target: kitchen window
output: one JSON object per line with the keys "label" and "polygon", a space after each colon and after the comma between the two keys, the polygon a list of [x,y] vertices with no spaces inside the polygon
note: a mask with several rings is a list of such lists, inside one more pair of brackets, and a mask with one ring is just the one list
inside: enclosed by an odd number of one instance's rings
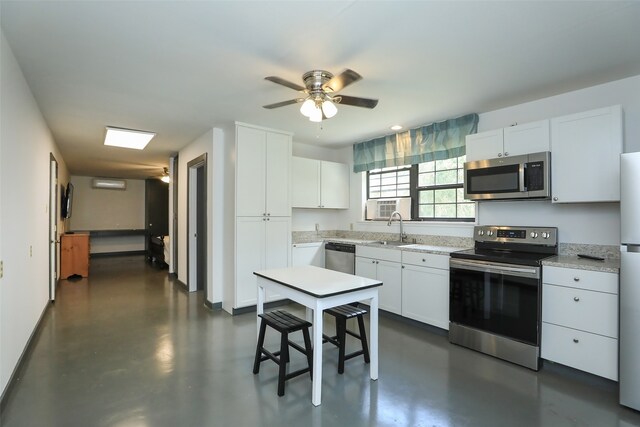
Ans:
{"label": "kitchen window", "polygon": [[425,162],[420,164],[371,170],[367,176],[368,199],[403,197],[412,197],[412,216],[413,220],[434,221],[459,221],[470,222],[475,220],[475,203],[464,199],[463,181],[464,177],[463,168],[466,156],[461,156],[455,158]]}

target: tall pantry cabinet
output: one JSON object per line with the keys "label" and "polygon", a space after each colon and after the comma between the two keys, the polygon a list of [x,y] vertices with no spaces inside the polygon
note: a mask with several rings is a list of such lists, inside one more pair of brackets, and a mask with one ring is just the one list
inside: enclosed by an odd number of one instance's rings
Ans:
{"label": "tall pantry cabinet", "polygon": [[[290,133],[282,132],[236,122],[236,181],[235,262],[235,283],[233,309],[251,306],[257,303],[256,277],[252,272],[264,269],[289,267],[291,257],[291,171],[292,137]],[[277,294],[267,294],[267,301],[281,299]]]}

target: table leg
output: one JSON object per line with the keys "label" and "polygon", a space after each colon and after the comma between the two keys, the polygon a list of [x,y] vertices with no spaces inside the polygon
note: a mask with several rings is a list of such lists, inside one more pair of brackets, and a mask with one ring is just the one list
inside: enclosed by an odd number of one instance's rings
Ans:
{"label": "table leg", "polygon": [[370,377],[373,381],[378,379],[378,316],[378,293],[370,300]]}
{"label": "table leg", "polygon": [[314,406],[319,406],[321,403],[322,375],[322,349],[323,327],[323,313],[317,304],[313,312],[313,371],[312,394],[312,402]]}
{"label": "table leg", "polygon": [[[257,312],[256,317],[260,314],[264,313],[265,290],[264,286],[261,286],[261,281],[259,278],[257,281],[257,292],[258,290],[257,297]],[[259,337],[260,323],[260,319],[261,318],[257,317],[257,333]]]}

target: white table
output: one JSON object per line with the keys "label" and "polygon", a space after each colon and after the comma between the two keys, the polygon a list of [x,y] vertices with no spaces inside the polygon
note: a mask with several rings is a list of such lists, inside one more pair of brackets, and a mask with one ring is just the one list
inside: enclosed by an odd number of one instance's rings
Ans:
{"label": "white table", "polygon": [[258,271],[253,273],[257,276],[258,293],[257,300],[257,314],[262,314],[264,309],[265,291],[269,290],[277,293],[283,297],[299,303],[307,308],[307,319],[313,323],[313,363],[312,372],[313,376],[312,403],[316,406],[321,405],[322,367],[323,314],[325,309],[357,301],[370,300],[370,378],[376,381],[378,377],[378,290],[383,282],[313,266],[293,267]]}

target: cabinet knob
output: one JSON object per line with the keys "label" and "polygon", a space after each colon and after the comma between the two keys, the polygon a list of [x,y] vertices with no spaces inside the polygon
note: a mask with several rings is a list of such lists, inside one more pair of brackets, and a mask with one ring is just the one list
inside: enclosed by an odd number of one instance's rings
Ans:
{"label": "cabinet knob", "polygon": [[266,213],[261,214],[264,216],[266,216]]}
{"label": "cabinet knob", "polygon": [[580,298],[576,296],[577,297],[575,297],[572,299],[576,302],[580,301]]}
{"label": "cabinet knob", "polygon": [[576,282],[579,282],[580,278],[579,277],[575,277],[572,279]]}
{"label": "cabinet knob", "polygon": [[575,343],[579,343],[579,339],[575,338],[573,338],[573,342]]}
{"label": "cabinet knob", "polygon": [[267,213],[267,216],[270,216],[270,213]]}
{"label": "cabinet knob", "polygon": [[553,201],[558,201],[558,197],[553,197]]}
{"label": "cabinet knob", "polygon": [[401,268],[404,269],[405,267],[406,266],[402,265]]}
{"label": "cabinet knob", "polygon": [[502,157],[502,153],[498,153],[498,157]]}
{"label": "cabinet knob", "polygon": [[379,264],[379,261],[376,261],[376,264]]}
{"label": "cabinet knob", "polygon": [[509,155],[508,151],[507,153],[506,151],[504,154],[505,157]]}
{"label": "cabinet knob", "polygon": [[426,262],[426,258],[425,260],[423,257],[422,262]]}
{"label": "cabinet knob", "polygon": [[371,262],[375,264],[377,262],[375,260],[371,260],[373,261]]}
{"label": "cabinet knob", "polygon": [[266,218],[267,221],[271,220],[269,219],[271,218]]}

